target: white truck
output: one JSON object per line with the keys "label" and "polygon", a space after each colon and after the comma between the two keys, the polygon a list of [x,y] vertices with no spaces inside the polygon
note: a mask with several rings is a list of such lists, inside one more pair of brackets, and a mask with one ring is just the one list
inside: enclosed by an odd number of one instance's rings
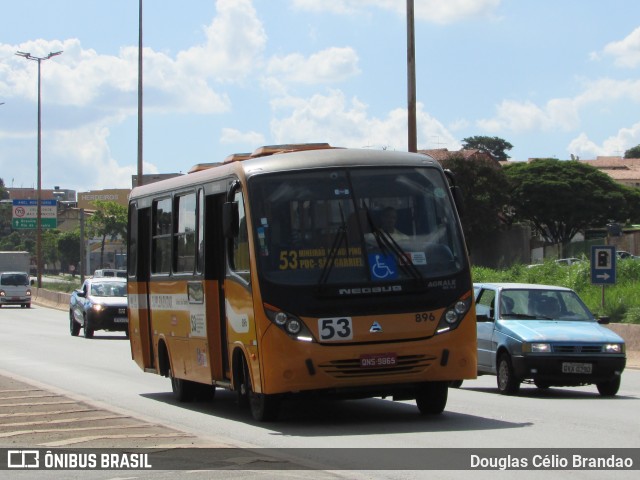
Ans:
{"label": "white truck", "polygon": [[0,272],[24,272],[29,274],[30,270],[30,253],[26,251],[0,251]]}
{"label": "white truck", "polygon": [[30,256],[29,252],[23,251],[0,251],[0,308],[4,305],[17,305],[28,308],[31,306],[31,292],[29,272],[30,268]]}

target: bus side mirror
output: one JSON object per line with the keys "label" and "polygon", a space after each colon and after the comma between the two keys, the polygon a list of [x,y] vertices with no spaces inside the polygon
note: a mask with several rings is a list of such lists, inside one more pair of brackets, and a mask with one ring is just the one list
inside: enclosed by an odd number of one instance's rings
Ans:
{"label": "bus side mirror", "polygon": [[222,217],[223,225],[223,233],[226,238],[235,238],[239,233],[239,217],[238,202],[225,202],[223,205]]}
{"label": "bus side mirror", "polygon": [[461,187],[453,185],[451,189],[453,197],[458,213],[460,217],[464,216],[464,209],[465,211],[464,200]]}
{"label": "bus side mirror", "polygon": [[453,197],[459,216],[462,217],[464,214],[464,200],[461,188],[456,185],[455,179],[455,175],[452,171],[448,169],[444,169],[444,172],[449,184],[449,187]]}

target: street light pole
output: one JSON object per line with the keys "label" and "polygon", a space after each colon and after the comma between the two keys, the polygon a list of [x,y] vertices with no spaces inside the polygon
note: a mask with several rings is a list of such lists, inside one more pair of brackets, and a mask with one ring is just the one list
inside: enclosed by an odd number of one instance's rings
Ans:
{"label": "street light pole", "polygon": [[143,39],[142,19],[143,17],[143,0],[139,0],[139,34],[138,57],[138,139],[137,162],[137,186],[143,185]]}
{"label": "street light pole", "polygon": [[38,106],[37,129],[37,207],[36,230],[36,246],[37,268],[37,284],[38,288],[42,288],[42,242],[41,203],[42,192],[41,177],[41,172],[42,168],[41,163],[41,62],[63,53],[62,51],[54,52],[50,52],[46,57],[37,57],[25,52],[17,51],[16,55],[23,57],[28,60],[36,61],[38,65]]}
{"label": "street light pole", "polygon": [[408,97],[408,152],[417,152],[417,131],[416,108],[416,72],[415,49],[414,5],[414,0],[407,0],[407,75]]}

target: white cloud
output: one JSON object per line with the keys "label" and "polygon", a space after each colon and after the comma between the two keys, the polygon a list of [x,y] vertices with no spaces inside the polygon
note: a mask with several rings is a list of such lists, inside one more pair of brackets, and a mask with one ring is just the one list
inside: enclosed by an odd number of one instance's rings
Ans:
{"label": "white cloud", "polygon": [[[112,157],[108,143],[109,129],[103,126],[95,125],[91,125],[66,131],[59,131],[54,135],[49,135],[46,139],[47,151],[46,160],[43,164],[43,176],[46,180],[46,185],[64,185],[68,188],[79,190],[107,188],[131,188],[131,175],[136,174],[136,167],[133,161],[130,165],[122,166]],[[145,173],[157,173],[157,169],[153,164],[145,163]]]}
{"label": "white cloud", "polygon": [[[271,131],[276,143],[328,142],[335,146],[360,148],[365,147],[382,147],[398,150],[407,150],[407,111],[403,109],[396,109],[388,113],[385,118],[369,117],[367,106],[356,98],[347,99],[342,91],[333,90],[325,95],[317,94],[308,99],[293,97],[276,99],[271,103],[277,115],[271,122]],[[417,104],[418,148],[435,148],[435,147],[455,149],[459,148],[459,143],[443,125],[425,112],[422,104]],[[278,111],[283,114],[278,117]]]}
{"label": "white cloud", "polygon": [[299,54],[292,54],[284,56],[276,56],[270,59],[267,71],[270,75],[282,78],[286,81],[306,84],[333,83],[343,81],[360,73],[358,66],[358,54],[351,48],[343,48],[333,47],[316,53],[306,58]]}
{"label": "white cloud", "polygon": [[[414,5],[415,19],[442,24],[447,24],[473,17],[490,17],[499,6],[502,0],[415,0]],[[389,10],[401,15],[406,15],[406,2],[398,0],[292,0],[294,7],[305,10],[320,12],[328,12],[336,14],[361,14],[371,7],[375,7],[385,10]]]}
{"label": "white cloud", "polygon": [[248,148],[251,149],[258,145],[265,145],[265,136],[255,131],[246,132],[242,132],[236,129],[228,128],[223,128],[221,133],[220,142],[224,144],[240,144],[247,145]]}
{"label": "white cloud", "polygon": [[614,57],[614,62],[617,66],[629,68],[640,66],[640,27],[638,27],[625,38],[618,42],[612,42],[605,46],[604,50],[604,54]]}
{"label": "white cloud", "polygon": [[589,138],[587,134],[583,132],[571,141],[568,146],[567,151],[577,155],[582,159],[594,158],[598,156],[623,156],[625,151],[640,144],[640,122],[628,128],[621,128],[616,135],[606,138],[600,146]]}
{"label": "white cloud", "polygon": [[235,81],[243,79],[250,73],[260,67],[261,55],[265,49],[267,38],[264,28],[250,0],[218,0],[216,4],[217,16],[205,31],[207,40],[206,44],[193,47],[179,54],[177,60],[180,69],[189,74],[202,75],[214,78],[220,81]]}
{"label": "white cloud", "polygon": [[488,132],[496,133],[502,131],[524,132],[557,128],[568,130],[577,127],[579,121],[575,107],[572,101],[565,99],[555,99],[548,102],[543,109],[531,102],[521,102],[509,100],[504,100],[497,108],[496,116],[490,119],[482,119],[477,122],[478,127]]}
{"label": "white cloud", "polygon": [[477,120],[478,127],[488,132],[498,133],[502,131],[518,132],[545,131],[556,129],[569,131],[579,128],[581,122],[580,111],[591,105],[601,105],[606,106],[613,101],[626,99],[632,102],[640,102],[640,80],[625,80],[602,79],[585,83],[582,92],[572,98],[565,98],[551,99],[542,107],[530,101],[522,101],[504,100],[496,108],[496,114],[493,118]]}

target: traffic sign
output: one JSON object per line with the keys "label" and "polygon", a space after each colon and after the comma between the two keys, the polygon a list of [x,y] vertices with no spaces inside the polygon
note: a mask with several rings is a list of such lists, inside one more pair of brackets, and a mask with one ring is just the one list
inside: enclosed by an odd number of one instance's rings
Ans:
{"label": "traffic sign", "polygon": [[604,245],[602,246],[591,246],[591,283],[597,285],[608,285],[616,283],[616,246]]}
{"label": "traffic sign", "polygon": [[[37,200],[33,199],[24,199],[22,200],[12,200],[12,229],[37,229]],[[57,228],[57,200],[41,200],[41,227],[44,229]]]}

